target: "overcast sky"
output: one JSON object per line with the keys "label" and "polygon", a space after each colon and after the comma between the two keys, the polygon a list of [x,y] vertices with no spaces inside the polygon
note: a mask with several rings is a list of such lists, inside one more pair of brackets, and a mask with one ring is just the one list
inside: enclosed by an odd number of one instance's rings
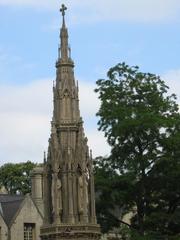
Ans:
{"label": "overcast sky", "polygon": [[66,20],[69,31],[69,40],[72,50],[72,57],[75,62],[75,78],[79,80],[81,113],[85,123],[85,131],[94,156],[108,154],[109,148],[101,132],[97,132],[97,119],[95,115],[99,105],[96,95],[93,91],[97,79],[106,77],[108,69],[118,63],[124,61],[130,65],[139,65],[141,71],[151,72],[161,75],[170,87],[170,91],[180,94],[180,0],[175,0],[86,0],[66,0],[62,1],[54,0],[0,0],[0,119],[0,165],[9,162],[20,162],[29,160],[42,163],[43,151],[47,149],[50,132],[50,124],[52,113],[52,85],[55,78],[55,62],[57,58],[57,52],[59,41],[59,31],[61,24],[61,18],[59,10],[61,4],[65,3],[68,8]]}

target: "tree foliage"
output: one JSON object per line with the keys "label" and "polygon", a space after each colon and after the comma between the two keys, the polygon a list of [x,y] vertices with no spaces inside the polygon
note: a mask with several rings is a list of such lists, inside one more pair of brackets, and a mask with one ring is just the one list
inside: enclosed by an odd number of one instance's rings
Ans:
{"label": "tree foliage", "polygon": [[97,92],[101,101],[101,105],[97,114],[100,118],[98,123],[99,129],[103,131],[111,148],[111,154],[106,160],[107,165],[102,168],[109,167],[114,170],[115,176],[117,183],[115,190],[120,193],[119,200],[123,202],[126,211],[136,211],[131,220],[131,226],[137,230],[142,236],[149,234],[154,236],[174,236],[180,233],[180,220],[179,216],[180,200],[180,188],[178,184],[180,173],[180,116],[175,94],[168,95],[168,87],[160,77],[154,74],[140,72],[138,66],[130,67],[124,63],[122,63],[110,69],[108,73],[108,79],[101,79],[97,81]]}
{"label": "tree foliage", "polygon": [[[122,202],[118,202],[121,196],[116,190],[117,180],[118,176],[115,171],[106,164],[106,160],[101,157],[99,157],[94,161],[95,171],[95,181],[96,203],[96,207],[97,219],[98,221],[101,225],[101,229],[103,233],[107,232],[112,228],[116,226],[117,227],[119,226],[119,222],[118,217],[120,216],[115,216],[114,212],[115,204],[118,211],[122,206],[123,208]],[[117,214],[121,214],[119,210]]]}
{"label": "tree foliage", "polygon": [[10,163],[4,164],[4,165],[0,167],[0,187],[4,186],[8,193],[11,194],[17,194],[15,193],[23,194],[30,193],[31,189],[31,184],[30,173],[32,170],[32,169],[37,165],[29,161],[28,161],[24,163],[15,163],[17,164]]}

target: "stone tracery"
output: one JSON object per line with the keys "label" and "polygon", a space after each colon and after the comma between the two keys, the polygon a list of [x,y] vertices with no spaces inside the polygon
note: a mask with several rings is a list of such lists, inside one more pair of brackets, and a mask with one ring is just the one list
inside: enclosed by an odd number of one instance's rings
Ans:
{"label": "stone tracery", "polygon": [[[92,155],[89,150],[84,132],[82,118],[80,117],[78,91],[78,86],[75,82],[73,69],[74,65],[70,55],[68,40],[68,32],[65,23],[65,12],[66,8],[63,4],[61,11],[63,16],[63,22],[60,35],[61,39],[61,46],[59,49],[59,57],[56,63],[57,72],[56,83],[53,88],[54,98],[54,107],[51,134],[49,141],[48,157],[44,169],[44,195],[45,213],[44,224],[41,231],[41,236],[42,240],[57,239],[78,239],[82,238],[91,239],[97,239],[100,235],[100,229],[96,222],[95,204],[94,183],[92,167]],[[69,233],[73,234],[73,238],[70,237]],[[86,225],[87,230],[83,230]],[[67,229],[71,229],[71,231],[66,231]]]}

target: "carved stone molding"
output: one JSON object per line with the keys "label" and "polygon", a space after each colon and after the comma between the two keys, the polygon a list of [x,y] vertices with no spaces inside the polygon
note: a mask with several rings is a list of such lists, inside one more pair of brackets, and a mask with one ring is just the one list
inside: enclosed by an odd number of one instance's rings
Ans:
{"label": "carved stone molding", "polygon": [[41,228],[41,235],[40,235],[42,240],[62,239],[66,240],[71,239],[77,239],[82,240],[80,239],[94,240],[99,239],[101,235],[99,225],[95,224],[91,225],[90,224],[86,225],[73,225],[67,224],[69,225],[58,225],[48,226]]}

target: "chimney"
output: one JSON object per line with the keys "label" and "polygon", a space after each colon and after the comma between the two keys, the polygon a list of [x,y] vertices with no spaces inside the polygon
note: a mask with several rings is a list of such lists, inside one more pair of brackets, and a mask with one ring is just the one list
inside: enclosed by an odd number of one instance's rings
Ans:
{"label": "chimney", "polygon": [[31,191],[31,195],[34,202],[41,213],[43,216],[44,214],[43,197],[43,167],[36,167],[32,170],[31,175],[31,183],[32,187]]}

